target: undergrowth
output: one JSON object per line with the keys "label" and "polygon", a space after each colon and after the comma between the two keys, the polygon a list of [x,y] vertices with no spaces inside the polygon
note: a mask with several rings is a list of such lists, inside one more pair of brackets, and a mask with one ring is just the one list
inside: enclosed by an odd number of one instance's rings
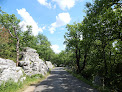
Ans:
{"label": "undergrowth", "polygon": [[[78,79],[84,82],[94,88],[101,92],[111,92],[109,88],[107,87],[102,88],[104,87],[102,86],[96,85],[92,83],[92,80],[88,80],[84,78],[81,74],[78,74],[68,69],[65,70],[68,72]],[[114,92],[114,91],[113,90],[113,92]]]}
{"label": "undergrowth", "polygon": [[34,83],[36,84],[37,83],[41,81],[46,78],[49,74],[49,71],[46,76],[42,76],[41,74],[38,74],[30,76],[26,76],[26,79],[22,82],[19,81],[16,83],[12,80],[7,81],[6,83],[2,83],[0,86],[0,92],[21,92],[28,86]]}

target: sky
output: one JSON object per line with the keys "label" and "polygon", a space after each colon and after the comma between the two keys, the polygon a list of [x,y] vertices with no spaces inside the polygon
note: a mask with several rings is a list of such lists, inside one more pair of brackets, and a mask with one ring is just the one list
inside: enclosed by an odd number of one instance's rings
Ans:
{"label": "sky", "polygon": [[18,24],[21,26],[22,26],[22,30],[25,31],[27,25],[31,25],[32,27],[32,34],[36,36],[39,33],[41,33],[45,35],[51,43],[51,48],[55,51],[53,52],[58,53],[65,49],[65,44],[63,44],[65,39],[64,40],[64,36],[67,31],[66,26],[67,24],[71,24],[71,26],[74,22],[78,23],[81,22],[86,14],[85,14],[84,10],[86,10],[85,4],[87,3],[85,2],[94,2],[91,0],[0,0],[0,5],[1,9],[9,14],[15,14],[17,18],[21,20],[22,21]]}

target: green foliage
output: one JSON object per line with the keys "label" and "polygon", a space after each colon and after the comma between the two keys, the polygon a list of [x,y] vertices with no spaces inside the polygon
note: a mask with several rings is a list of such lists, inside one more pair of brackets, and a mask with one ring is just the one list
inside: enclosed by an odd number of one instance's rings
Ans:
{"label": "green foliage", "polygon": [[36,49],[38,54],[39,54],[40,58],[41,58],[45,61],[49,60],[50,62],[54,58],[55,54],[51,48],[50,47],[51,45],[47,38],[47,37],[42,34],[37,34],[39,35],[35,36],[32,34],[32,28],[31,26],[27,26],[27,30],[23,32],[19,26],[20,19],[19,21],[14,14],[10,15],[6,13],[1,10],[0,11],[0,38],[3,38],[1,39],[0,40],[0,57],[2,58],[11,59],[15,61],[16,63],[16,42],[18,42],[14,38],[10,36],[8,30],[10,30],[10,32],[14,37],[14,32],[13,27],[16,26],[17,30],[17,34],[19,38],[19,43],[20,47],[19,45],[20,52],[23,48],[24,47],[30,47]]}
{"label": "green foliage", "polygon": [[40,74],[35,74],[37,75],[27,76],[26,75],[26,80],[25,80],[22,82],[20,82],[20,81],[16,83],[14,82],[12,81],[14,80],[10,80],[5,83],[4,82],[1,86],[0,84],[0,92],[16,92],[21,89],[26,85],[29,85],[30,83],[39,81],[43,78],[45,78]]}
{"label": "green foliage", "polygon": [[52,59],[54,53],[52,49],[50,47],[51,45],[47,38],[47,37],[42,34],[38,34],[37,38],[38,42],[38,44],[36,48],[35,48],[39,54],[40,58],[45,58],[43,59],[47,61]]}
{"label": "green foliage", "polygon": [[[1,54],[0,52],[0,57],[4,58],[8,58],[14,60],[16,63],[16,60],[15,60],[17,56],[16,55],[17,51],[16,53],[16,46],[17,40],[16,36],[19,34],[19,28],[20,30],[19,25],[20,20],[18,19],[17,18],[14,14],[10,15],[6,13],[1,10],[0,11],[0,30],[1,28],[0,33],[0,38],[3,38],[1,39],[0,40],[0,44],[1,42],[0,46]],[[18,28],[18,31],[14,31],[14,27],[16,27],[17,30]],[[5,30],[7,31],[4,31]]]}
{"label": "green foliage", "polygon": [[[79,26],[79,23],[71,25],[67,25],[68,34],[67,32],[65,35],[65,43],[67,47],[67,50],[72,52],[73,55],[74,53],[76,57],[74,57],[75,62],[72,64],[72,67],[77,67],[72,69],[78,70],[77,69],[78,65],[77,63],[79,57],[80,57],[79,61],[79,65],[81,70],[80,76],[82,76],[90,81],[94,79],[93,78],[94,76],[98,76],[104,78],[104,82],[102,81],[104,85],[110,89],[119,91],[122,90],[120,86],[122,85],[122,72],[120,66],[121,68],[122,48],[122,41],[121,37],[122,29],[121,23],[122,24],[121,4],[122,3],[118,2],[122,0],[118,0],[95,0],[93,4],[87,3],[86,5],[87,9],[86,12],[86,16]],[[80,35],[82,35],[83,40],[79,40]],[[113,44],[115,41],[117,45],[113,46]],[[62,60],[59,62],[63,62],[63,59],[59,59]],[[80,51],[78,54],[78,50]]]}
{"label": "green foliage", "polygon": [[66,71],[73,75],[73,76],[77,78],[83,82],[86,83],[92,87],[100,91],[101,92],[110,92],[110,89],[106,87],[103,88],[103,86],[99,86],[92,83],[92,80],[87,79],[80,74],[76,74],[78,73],[72,71],[68,69],[66,69]]}
{"label": "green foliage", "polygon": [[44,77],[40,74],[36,74],[31,76],[26,76],[26,79],[23,84],[30,84],[28,83],[36,81],[42,78]]}
{"label": "green foliage", "polygon": [[22,87],[22,83],[20,82],[21,83],[16,83],[11,80],[7,82],[2,84],[1,86],[0,84],[0,92],[15,92],[20,88]]}
{"label": "green foliage", "polygon": [[75,62],[74,57],[74,56],[72,52],[70,51],[62,51],[58,54],[54,54],[52,59],[52,63],[57,65],[58,66],[67,66],[72,67],[73,64],[74,66],[74,60]]}
{"label": "green foliage", "polygon": [[[36,49],[40,57],[41,58],[45,60],[51,60],[53,64],[57,64],[57,66],[66,66],[70,67],[73,71],[79,73],[77,76],[79,78],[84,78],[90,81],[93,81],[93,76],[97,76],[101,77],[105,79],[104,83],[105,87],[107,87],[111,89],[119,91],[122,90],[121,86],[122,84],[122,70],[121,72],[122,62],[121,60],[122,56],[122,25],[122,17],[121,10],[122,12],[121,5],[121,0],[95,0],[93,4],[89,3],[86,4],[87,9],[86,11],[86,15],[81,23],[75,23],[72,25],[67,25],[66,27],[68,31],[64,36],[65,40],[66,50],[59,53],[60,54],[55,54],[50,47],[51,45],[46,36],[42,35],[43,34],[38,34],[38,36],[33,36],[32,34],[32,30],[31,26],[27,26],[27,31],[23,32],[22,32],[20,28],[18,32],[18,33],[20,40],[20,49],[21,51],[23,47],[30,47]],[[11,37],[8,35],[4,40],[4,41],[0,39],[0,57],[7,58],[14,60],[15,60],[16,56],[16,50],[15,48],[16,40]],[[5,27],[6,29],[10,29],[12,34],[14,32],[12,28],[12,26],[16,26],[19,28],[18,26],[19,21],[13,14],[11,15],[7,14],[0,9],[0,28]],[[0,38],[6,36],[3,36],[8,34],[2,29],[0,32],[3,34],[0,34]],[[115,42],[116,42],[115,46],[113,46],[114,41]],[[99,88],[102,89],[102,87]]]}

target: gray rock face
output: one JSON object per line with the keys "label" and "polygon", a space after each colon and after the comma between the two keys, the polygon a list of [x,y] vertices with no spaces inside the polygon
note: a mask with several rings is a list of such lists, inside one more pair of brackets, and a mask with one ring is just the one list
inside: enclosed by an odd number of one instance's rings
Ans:
{"label": "gray rock face", "polygon": [[0,58],[0,65],[5,65],[12,66],[16,66],[16,62],[15,64],[12,60]]}
{"label": "gray rock face", "polygon": [[14,63],[14,61],[8,59],[4,59],[0,58],[0,84],[3,82],[5,82],[11,79],[15,82],[18,82],[19,78],[21,81],[22,76],[23,78],[23,73],[21,67],[16,67],[16,63]]}
{"label": "gray rock face", "polygon": [[19,66],[23,68],[26,75],[32,76],[30,75],[40,74],[44,75],[47,74],[48,68],[47,66],[43,60],[39,59],[39,57],[38,53],[35,52],[37,51],[31,48],[28,47],[24,48],[23,52],[21,52],[22,58],[23,59],[19,62]]}
{"label": "gray rock face", "polygon": [[46,63],[49,69],[52,69],[53,67],[52,63],[50,61],[46,61]]}

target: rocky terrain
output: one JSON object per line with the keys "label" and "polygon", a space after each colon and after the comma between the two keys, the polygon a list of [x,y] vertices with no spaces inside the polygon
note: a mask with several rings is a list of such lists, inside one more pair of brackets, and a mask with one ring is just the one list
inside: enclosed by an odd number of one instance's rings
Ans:
{"label": "rocky terrain", "polygon": [[48,68],[46,64],[43,60],[39,58],[39,55],[35,52],[37,51],[31,48],[27,47],[26,48],[25,47],[21,53],[22,57],[22,59],[19,63],[19,66],[23,68],[26,75],[32,76],[30,75],[40,74],[44,75],[47,74]]}
{"label": "rocky terrain", "polygon": [[4,59],[0,58],[0,84],[9,80],[13,80],[14,82],[18,82],[19,78],[22,82],[26,77],[23,77],[23,71],[21,67],[16,67],[16,62],[15,64],[12,60],[6,59]]}
{"label": "rocky terrain", "polygon": [[46,61],[46,64],[49,69],[52,69],[53,67],[52,63],[50,61]]}
{"label": "rocky terrain", "polygon": [[13,80],[14,82],[18,82],[18,80],[22,81],[26,79],[27,78],[23,76],[24,74],[27,75],[32,76],[30,75],[41,74],[44,76],[49,70],[49,69],[53,68],[53,66],[51,62],[49,61],[44,62],[41,58],[40,60],[38,53],[36,53],[36,50],[28,47],[26,47],[26,49],[25,47],[21,53],[20,53],[22,57],[21,58],[20,63],[19,61],[19,65],[20,66],[16,67],[16,63],[14,63],[14,61],[8,59],[4,59],[0,58],[0,84],[9,80]]}

